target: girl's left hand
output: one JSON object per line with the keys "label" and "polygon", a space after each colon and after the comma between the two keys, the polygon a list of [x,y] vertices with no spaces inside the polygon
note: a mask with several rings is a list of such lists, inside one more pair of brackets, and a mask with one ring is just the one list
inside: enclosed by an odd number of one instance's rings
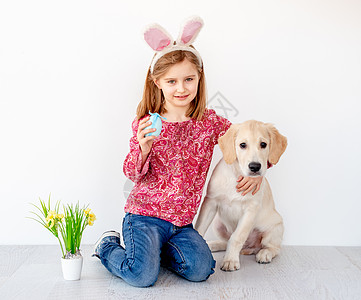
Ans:
{"label": "girl's left hand", "polygon": [[238,182],[239,182],[236,187],[237,188],[237,192],[239,192],[243,191],[242,196],[246,195],[247,194],[251,191],[254,190],[252,193],[252,195],[254,195],[259,191],[263,178],[262,176],[256,177],[246,177],[240,176],[237,181]]}

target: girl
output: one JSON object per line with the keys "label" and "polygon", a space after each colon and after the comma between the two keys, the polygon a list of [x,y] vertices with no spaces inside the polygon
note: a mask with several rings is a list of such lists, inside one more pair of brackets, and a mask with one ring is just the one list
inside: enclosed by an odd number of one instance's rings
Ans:
{"label": "girl", "polygon": [[[199,54],[191,44],[204,24],[200,18],[194,18],[185,23],[179,39],[174,43],[164,29],[157,25],[151,26],[145,33],[145,39],[156,52],[148,72],[145,84],[143,98],[137,109],[137,117],[132,123],[133,135],[130,141],[130,151],[124,162],[124,174],[136,184],[127,200],[125,208],[126,214],[123,221],[123,236],[125,248],[120,245],[120,234],[113,231],[105,232],[96,243],[94,253],[110,272],[122,278],[131,285],[142,287],[151,286],[156,282],[161,264],[190,281],[204,281],[214,272],[215,262],[205,240],[193,229],[192,222],[201,201],[202,192],[206,179],[214,148],[219,137],[224,134],[231,124],[228,120],[219,116],[212,110],[206,109],[206,91],[202,60]],[[246,193],[252,190],[257,192],[262,179],[252,178],[240,178],[237,189]],[[164,118],[162,131],[158,137],[151,135],[157,129],[149,129],[149,111],[158,113]]]}

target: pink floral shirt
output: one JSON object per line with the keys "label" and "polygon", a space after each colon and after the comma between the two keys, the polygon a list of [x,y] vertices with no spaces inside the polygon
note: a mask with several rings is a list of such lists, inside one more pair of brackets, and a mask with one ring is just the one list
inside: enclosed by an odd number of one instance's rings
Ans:
{"label": "pink floral shirt", "polygon": [[214,147],[218,143],[218,138],[224,134],[231,124],[227,119],[219,116],[212,110],[207,109],[202,120],[198,121],[193,119],[183,122],[168,122],[164,121],[161,133],[153,142],[152,149],[143,167],[141,153],[137,137],[139,122],[136,118],[132,123],[133,136],[130,140],[130,151],[124,162],[124,174],[135,183],[135,185],[126,202],[125,211],[131,213],[160,218],[170,222],[177,226],[183,226],[191,224],[201,201],[202,193],[211,161]]}

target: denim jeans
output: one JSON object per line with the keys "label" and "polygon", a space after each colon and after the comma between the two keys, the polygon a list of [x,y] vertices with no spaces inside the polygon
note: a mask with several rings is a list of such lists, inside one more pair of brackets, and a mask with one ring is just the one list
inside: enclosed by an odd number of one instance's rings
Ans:
{"label": "denim jeans", "polygon": [[131,214],[127,213],[123,221],[123,236],[125,249],[112,237],[105,237],[101,245],[98,249],[97,253],[103,265],[113,274],[120,277],[129,284],[134,286],[141,287],[152,286],[157,280],[161,265],[162,265],[188,280],[193,281],[204,281],[214,272],[215,262],[208,246],[205,241],[193,227],[192,224],[182,227],[178,227],[167,221],[157,218]]}

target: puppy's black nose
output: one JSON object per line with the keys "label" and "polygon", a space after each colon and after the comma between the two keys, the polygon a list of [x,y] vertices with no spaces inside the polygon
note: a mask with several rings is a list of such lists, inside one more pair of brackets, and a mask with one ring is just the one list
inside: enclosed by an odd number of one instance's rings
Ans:
{"label": "puppy's black nose", "polygon": [[253,173],[254,171],[254,173],[259,171],[261,168],[261,164],[257,162],[253,162],[249,163],[249,168]]}

